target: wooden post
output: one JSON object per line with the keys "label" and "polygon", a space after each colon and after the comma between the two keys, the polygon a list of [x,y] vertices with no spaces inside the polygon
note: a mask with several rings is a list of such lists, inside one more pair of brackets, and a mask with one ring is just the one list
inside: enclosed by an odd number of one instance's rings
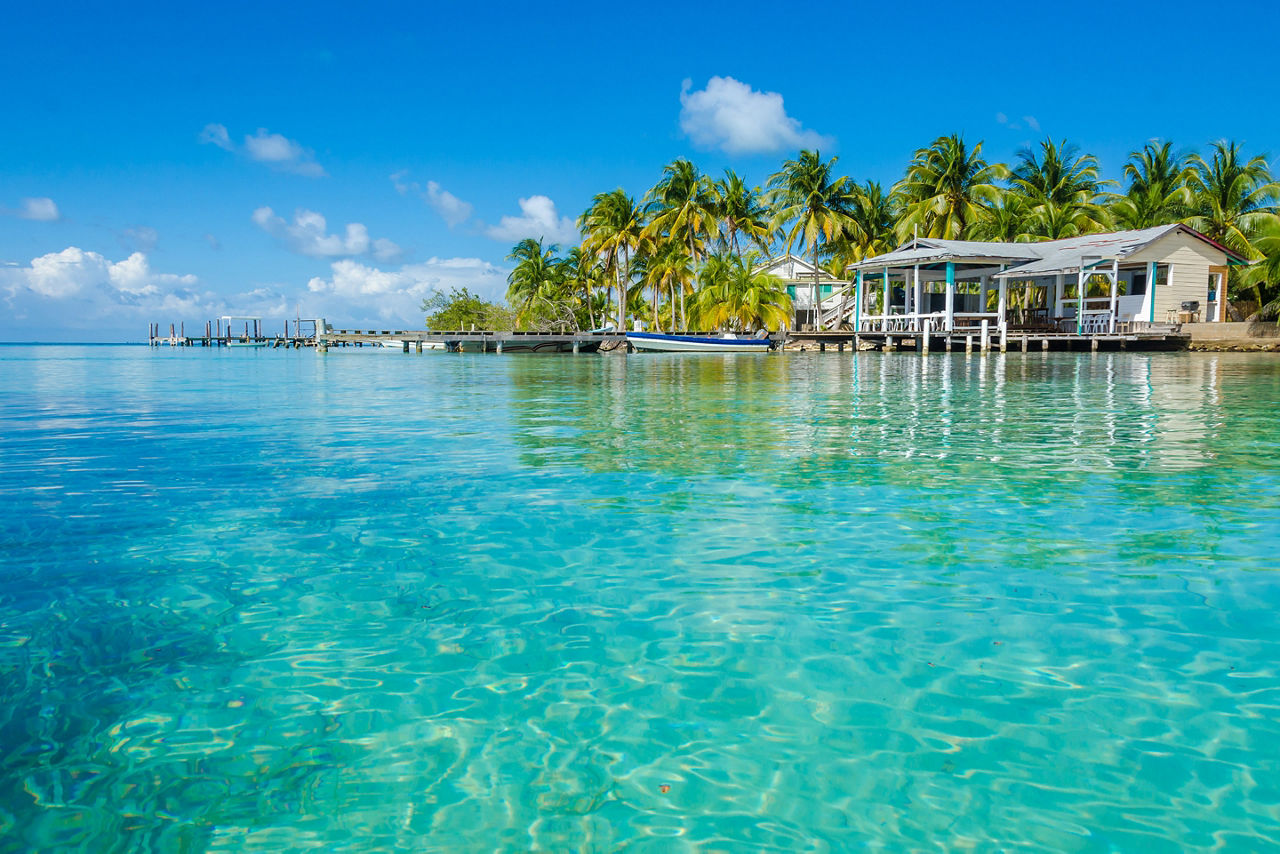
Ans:
{"label": "wooden post", "polygon": [[1025,334],[1021,336],[1021,351],[1025,354],[1028,350],[1028,336]]}
{"label": "wooden post", "polygon": [[418,339],[416,343],[416,353],[420,355],[423,351],[423,343],[421,339]]}
{"label": "wooden post", "polygon": [[1095,336],[1091,336],[1091,350],[1096,353],[1099,349],[1099,339]]}
{"label": "wooden post", "polygon": [[925,318],[923,325],[923,336],[922,340],[923,344],[922,350],[923,354],[928,355],[930,351],[931,344],[932,318]]}
{"label": "wooden post", "polygon": [[965,335],[965,353],[968,354],[972,353],[973,345],[973,335],[970,333]]}
{"label": "wooden post", "polygon": [[990,349],[989,326],[989,319],[983,318],[980,323],[980,350],[985,353]]}
{"label": "wooden post", "polygon": [[1114,334],[1116,330],[1116,324],[1118,309],[1118,258],[1113,260],[1111,275],[1110,302],[1109,306],[1110,310],[1110,316],[1108,330],[1110,334]]}
{"label": "wooden post", "polygon": [[891,336],[886,336],[885,340],[884,351],[894,351],[895,349],[894,338]]}
{"label": "wooden post", "polygon": [[1000,329],[1000,352],[1003,353],[1007,352],[1007,340],[1008,328],[1007,330],[1007,324]]}
{"label": "wooden post", "polygon": [[1041,342],[1042,351],[1048,352],[1049,348],[1049,338],[1044,338]]}

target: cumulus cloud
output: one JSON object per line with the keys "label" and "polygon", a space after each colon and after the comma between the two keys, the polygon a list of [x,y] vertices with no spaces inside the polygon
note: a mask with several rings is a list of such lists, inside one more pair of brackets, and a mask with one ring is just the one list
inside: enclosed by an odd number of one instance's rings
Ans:
{"label": "cumulus cloud", "polygon": [[272,208],[263,206],[252,213],[252,220],[266,232],[282,242],[294,252],[311,257],[353,256],[371,254],[379,260],[392,260],[401,254],[400,246],[385,238],[370,239],[367,227],[361,223],[349,223],[342,234],[328,234],[326,218],[320,213],[303,208],[296,209],[292,223],[275,214]]}
{"label": "cumulus cloud", "polygon": [[464,287],[486,298],[497,299],[505,290],[506,270],[476,258],[432,258],[425,262],[405,265],[396,270],[385,270],[348,259],[332,262],[330,277],[314,277],[308,283],[308,305],[327,318],[340,318],[342,323],[385,322],[414,327],[420,326],[423,319],[420,307],[423,299],[436,292],[447,292],[456,287]]}
{"label": "cumulus cloud", "polygon": [[242,155],[254,161],[264,163],[276,169],[309,177],[325,177],[327,173],[314,157],[314,153],[297,142],[277,133],[270,132],[265,128],[259,128],[255,134],[245,136],[243,144],[238,146],[233,142],[226,127],[222,124],[212,123],[205,126],[197,138],[203,144],[211,144],[224,150]]}
{"label": "cumulus cloud", "polygon": [[24,337],[53,338],[81,329],[78,338],[90,337],[101,339],[131,337],[136,340],[145,321],[171,317],[188,319],[211,317],[218,304],[214,295],[198,290],[198,277],[154,271],[145,253],[135,252],[116,262],[99,253],[73,246],[34,258],[27,264],[0,266],[0,338],[15,340]]}
{"label": "cumulus cloud", "polygon": [[747,84],[730,77],[711,77],[705,89],[691,91],[692,81],[687,79],[682,83],[680,123],[681,129],[696,145],[706,148],[719,148],[730,154],[766,153],[799,148],[814,148],[831,144],[831,138],[803,128],[799,121],[787,115],[781,93],[755,91]]}
{"label": "cumulus cloud", "polygon": [[564,244],[576,242],[580,236],[573,219],[558,215],[555,203],[546,195],[535,195],[528,198],[518,199],[521,216],[503,216],[498,224],[486,227],[484,234],[493,239],[506,242],[515,242],[525,238],[541,239],[547,242]]}
{"label": "cumulus cloud", "polygon": [[406,195],[411,192],[418,195],[443,218],[451,229],[469,218],[473,210],[473,206],[444,189],[434,180],[428,181],[425,188],[416,182],[404,182],[407,171],[401,171],[390,176],[394,186],[401,195]]}

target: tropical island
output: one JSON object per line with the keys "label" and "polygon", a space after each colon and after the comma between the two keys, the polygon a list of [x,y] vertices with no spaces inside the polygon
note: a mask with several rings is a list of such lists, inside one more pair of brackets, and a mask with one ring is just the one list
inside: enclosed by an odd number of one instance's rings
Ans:
{"label": "tropical island", "polygon": [[794,253],[806,259],[815,279],[845,281],[850,266],[891,251],[914,238],[1030,243],[1183,223],[1249,263],[1231,268],[1226,278],[1226,314],[1233,320],[1266,320],[1280,315],[1280,184],[1274,178],[1265,153],[1247,153],[1238,141],[1215,141],[1203,152],[1178,149],[1172,142],[1150,142],[1131,152],[1119,178],[1104,178],[1097,158],[1071,143],[1048,138],[1017,153],[1013,164],[988,162],[981,142],[971,145],[954,133],[916,151],[900,180],[890,187],[840,174],[837,159],[807,148],[782,164],[763,186],[753,186],[731,169],[714,179],[684,157],[667,164],[656,184],[638,200],[621,188],[597,194],[577,221],[582,241],[566,247],[527,237],[513,246],[506,304],[487,302],[464,288],[423,302],[429,328],[541,329],[565,332],[634,324],[662,331],[780,329],[795,323],[794,288],[772,273],[766,259]]}

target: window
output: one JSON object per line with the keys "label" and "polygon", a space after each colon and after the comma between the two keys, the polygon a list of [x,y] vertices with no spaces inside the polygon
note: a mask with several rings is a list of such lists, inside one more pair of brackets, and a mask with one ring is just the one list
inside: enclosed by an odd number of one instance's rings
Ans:
{"label": "window", "polygon": [[1144,272],[1135,272],[1132,275],[1128,290],[1128,295],[1136,296],[1141,295],[1145,295],[1147,291],[1147,274]]}

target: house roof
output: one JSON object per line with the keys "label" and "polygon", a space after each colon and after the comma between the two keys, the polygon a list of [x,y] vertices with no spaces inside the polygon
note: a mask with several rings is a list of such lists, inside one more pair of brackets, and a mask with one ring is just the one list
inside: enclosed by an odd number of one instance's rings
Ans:
{"label": "house roof", "polygon": [[1010,268],[996,275],[1001,278],[1016,278],[1078,271],[1081,266],[1102,260],[1123,259],[1176,231],[1181,231],[1206,242],[1239,263],[1245,258],[1181,223],[1144,229],[1087,235],[1043,242],[1018,243],[946,240],[933,238],[920,238],[892,252],[864,260],[849,267],[854,270],[946,262],[959,262],[991,265],[1010,264]]}
{"label": "house roof", "polygon": [[[757,264],[754,268],[756,272],[775,269],[790,262],[796,266],[796,276],[802,276],[804,280],[811,280],[814,273],[814,268],[813,264],[801,257],[790,253],[784,253]],[[820,281],[825,281],[829,283],[840,283],[841,281],[824,269],[819,268],[818,272]],[[791,280],[800,280],[793,277]]]}

